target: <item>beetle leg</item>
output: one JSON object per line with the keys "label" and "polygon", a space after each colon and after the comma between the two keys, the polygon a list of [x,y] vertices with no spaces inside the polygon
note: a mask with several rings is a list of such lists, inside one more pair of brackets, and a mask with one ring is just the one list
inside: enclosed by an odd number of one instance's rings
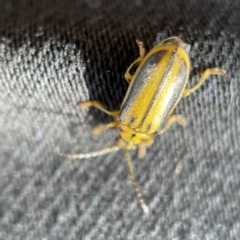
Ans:
{"label": "beetle leg", "polygon": [[153,139],[151,138],[150,138],[146,141],[148,142],[141,143],[138,147],[138,156],[139,158],[143,158],[146,154],[146,148],[152,144],[153,143]]}
{"label": "beetle leg", "polygon": [[112,111],[112,112],[105,109],[102,105],[102,104],[97,101],[89,101],[79,104],[79,107],[82,108],[93,107],[97,108],[102,111],[109,115],[113,116],[114,117],[118,117],[120,112],[121,111]]}
{"label": "beetle leg", "polygon": [[120,121],[118,120],[119,121],[114,121],[107,124],[101,125],[93,129],[93,131],[96,135],[97,134],[100,132],[105,130],[109,128],[116,127],[119,125]]}
{"label": "beetle leg", "polygon": [[140,57],[136,59],[130,66],[127,70],[124,75],[127,82],[130,83],[133,77],[130,73],[129,73],[132,68],[138,66],[142,60],[142,57]]}
{"label": "beetle leg", "polygon": [[139,53],[141,58],[143,58],[145,55],[145,50],[143,42],[139,40],[136,41],[139,48]]}
{"label": "beetle leg", "polygon": [[227,76],[227,73],[223,70],[216,68],[212,68],[214,69],[206,69],[200,79],[198,83],[193,87],[189,89],[185,89],[183,92],[182,97],[186,97],[187,96],[193,92],[200,87],[207,78],[211,75],[218,75]]}
{"label": "beetle leg", "polygon": [[139,56],[130,66],[127,70],[124,76],[125,76],[126,81],[129,83],[130,83],[133,77],[130,73],[130,70],[134,67],[138,66],[144,57],[145,55],[145,49],[143,45],[143,42],[138,40],[135,42],[137,42],[139,49],[140,58]]}
{"label": "beetle leg", "polygon": [[161,134],[168,130],[173,124],[173,123],[178,122],[180,125],[185,126],[186,126],[187,122],[187,119],[183,117],[180,115],[171,115],[166,121],[165,126],[157,133],[160,134]]}
{"label": "beetle leg", "polygon": [[143,158],[146,154],[146,145],[142,144],[140,144],[138,148],[138,156],[139,158]]}

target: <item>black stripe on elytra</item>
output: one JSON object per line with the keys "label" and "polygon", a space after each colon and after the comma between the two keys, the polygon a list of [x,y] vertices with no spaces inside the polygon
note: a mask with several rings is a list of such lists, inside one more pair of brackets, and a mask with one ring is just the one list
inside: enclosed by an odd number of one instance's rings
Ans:
{"label": "black stripe on elytra", "polygon": [[[148,115],[154,103],[155,103],[162,88],[162,87],[168,79],[168,76],[175,60],[177,56],[177,51],[178,47],[171,53],[173,53],[171,57],[170,56],[170,61],[166,69],[162,78],[161,84],[158,87],[153,97],[151,102],[148,107],[146,112],[141,121],[138,127],[139,128],[141,127]],[[148,130],[150,130],[149,128]]]}
{"label": "black stripe on elytra", "polygon": [[[136,79],[131,80],[133,81],[132,85],[128,86],[130,87],[127,99],[125,101],[123,106],[121,107],[120,120],[123,121],[122,117],[123,117],[126,112],[127,112],[131,105],[134,101],[143,87],[149,74],[148,70],[151,69],[154,64],[156,64],[161,61],[161,60],[164,56],[166,52],[167,51],[159,51],[150,56],[145,62],[137,74],[135,78]],[[136,117],[133,116],[134,119],[134,121]],[[133,122],[131,117],[131,123]]]}

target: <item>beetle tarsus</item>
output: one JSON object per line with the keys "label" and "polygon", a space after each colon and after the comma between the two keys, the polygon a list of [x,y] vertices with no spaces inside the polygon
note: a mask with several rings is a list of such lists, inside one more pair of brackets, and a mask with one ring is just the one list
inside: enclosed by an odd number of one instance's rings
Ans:
{"label": "beetle tarsus", "polygon": [[144,43],[141,41],[137,39],[136,41],[139,48],[139,54],[142,59],[145,55],[145,52]]}

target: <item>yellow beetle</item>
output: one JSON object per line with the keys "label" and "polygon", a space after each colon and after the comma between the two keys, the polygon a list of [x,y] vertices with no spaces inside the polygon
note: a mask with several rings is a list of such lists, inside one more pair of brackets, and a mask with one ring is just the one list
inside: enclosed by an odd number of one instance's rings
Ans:
{"label": "yellow beetle", "polygon": [[[112,147],[103,149],[95,152],[84,154],[67,154],[61,153],[61,155],[79,159],[92,157],[101,155],[105,153],[122,149],[124,150],[131,179],[144,212],[148,213],[148,208],[145,203],[135,181],[128,150],[132,150],[137,145],[139,148],[139,156],[142,157],[145,155],[145,148],[153,143],[153,134],[160,134],[164,132],[176,121],[184,127],[186,123],[186,119],[179,115],[173,115],[172,113],[181,98],[185,97],[200,87],[201,85],[210,75],[215,74],[226,76],[226,72],[218,68],[206,69],[199,81],[193,88],[185,89],[189,79],[190,67],[190,61],[189,56],[190,46],[177,37],[172,37],[162,41],[156,46],[146,55],[142,42],[136,41],[139,47],[140,55],[130,66],[125,73],[126,80],[130,84],[125,97],[122,103],[120,111],[111,112],[107,110],[97,101],[90,101],[80,104],[81,109],[92,106],[101,110],[107,114],[117,118],[116,120],[105,125],[100,126],[94,129],[94,133],[113,127],[117,127],[119,135],[119,140],[117,145]],[[130,70],[137,66],[134,76],[130,74]]]}

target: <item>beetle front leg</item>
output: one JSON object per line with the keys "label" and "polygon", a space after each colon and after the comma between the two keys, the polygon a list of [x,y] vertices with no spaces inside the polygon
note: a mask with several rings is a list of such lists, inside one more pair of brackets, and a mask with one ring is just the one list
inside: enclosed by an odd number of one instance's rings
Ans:
{"label": "beetle front leg", "polygon": [[209,76],[212,75],[218,75],[227,76],[227,73],[223,70],[216,68],[212,68],[214,69],[206,69],[200,79],[198,83],[193,87],[189,89],[185,89],[183,92],[182,97],[186,97],[187,96],[196,90],[202,85],[204,81],[206,81]]}
{"label": "beetle front leg", "polygon": [[143,45],[143,42],[142,42],[138,40],[137,41],[137,45],[138,43],[140,57],[137,58],[130,66],[127,70],[124,75],[127,82],[130,83],[133,77],[130,73],[130,70],[134,67],[138,66],[141,62],[145,55],[145,49]]}
{"label": "beetle front leg", "polygon": [[153,138],[151,137],[146,141],[143,142],[145,143],[141,143],[138,147],[138,156],[139,158],[143,158],[146,154],[146,148],[151,145],[153,144]]}
{"label": "beetle front leg", "polygon": [[93,131],[95,134],[101,133],[100,132],[105,130],[109,128],[116,127],[120,124],[120,123],[119,119],[118,121],[114,121],[107,124],[101,125],[97,127],[94,128]]}
{"label": "beetle front leg", "polygon": [[112,112],[105,109],[102,105],[102,104],[97,101],[89,101],[79,104],[79,107],[82,108],[93,107],[97,108],[102,111],[109,115],[114,117],[118,117],[120,112],[121,111],[112,111]]}
{"label": "beetle front leg", "polygon": [[180,115],[171,115],[166,121],[165,126],[157,133],[160,134],[161,134],[168,130],[175,122],[178,122],[180,125],[185,126],[186,126],[187,122],[187,119],[183,117]]}

